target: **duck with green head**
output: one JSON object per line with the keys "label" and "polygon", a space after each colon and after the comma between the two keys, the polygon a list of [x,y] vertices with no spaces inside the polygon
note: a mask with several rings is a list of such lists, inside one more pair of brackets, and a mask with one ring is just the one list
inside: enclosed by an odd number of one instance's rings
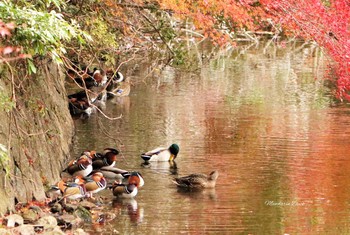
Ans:
{"label": "duck with green head", "polygon": [[174,161],[177,156],[179,152],[179,146],[176,144],[172,144],[171,146],[167,148],[163,147],[160,147],[152,150],[145,153],[142,153],[141,156],[142,159],[147,162],[150,161]]}

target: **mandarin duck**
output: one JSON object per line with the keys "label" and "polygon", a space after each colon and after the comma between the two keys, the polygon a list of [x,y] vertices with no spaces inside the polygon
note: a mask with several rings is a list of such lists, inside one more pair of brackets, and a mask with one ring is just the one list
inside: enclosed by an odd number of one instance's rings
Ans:
{"label": "mandarin duck", "polygon": [[68,107],[71,115],[73,116],[77,116],[84,115],[87,117],[88,117],[94,112],[95,108],[89,104],[89,102],[85,100],[78,100],[74,98],[69,100],[69,105]]}
{"label": "mandarin duck", "polygon": [[[95,171],[99,171],[102,172],[104,176],[108,179],[113,180],[117,180],[118,182],[122,182],[123,180],[128,178],[128,175],[129,177],[131,173],[125,170],[110,166],[104,166]],[[95,170],[93,170],[94,173]]]}
{"label": "mandarin duck", "polygon": [[106,73],[104,70],[96,69],[93,74],[92,76],[96,82],[97,82],[98,86],[102,86],[106,85],[106,84],[108,80]]}
{"label": "mandarin duck", "polygon": [[86,190],[89,194],[89,197],[92,197],[93,194],[101,191],[106,188],[107,184],[107,181],[104,176],[101,172],[95,172],[89,177],[77,177],[77,183],[84,186]]}
{"label": "mandarin duck", "polygon": [[119,152],[117,149],[111,148],[105,148],[103,152],[104,153],[98,153],[94,152],[91,154],[92,158],[92,162],[93,170],[97,170],[103,167],[112,167],[115,165],[117,158],[117,154],[118,156]]}
{"label": "mandarin duck", "polygon": [[125,175],[125,179],[126,177],[128,181],[128,184],[134,184],[138,187],[136,188],[140,188],[144,186],[145,182],[141,174],[142,173],[136,172],[135,171],[130,173],[128,174],[130,175]]}
{"label": "mandarin duck", "polygon": [[214,171],[213,171],[208,175],[199,173],[191,174],[187,176],[180,177],[174,178],[173,182],[179,187],[181,188],[194,189],[213,188],[215,187],[217,178],[218,178],[219,174],[217,170]]}
{"label": "mandarin duck", "polygon": [[83,185],[81,185],[75,182],[66,182],[62,180],[58,182],[58,188],[59,188],[65,200],[66,199],[74,200],[78,199],[83,198],[87,196],[87,192],[85,186]]}
{"label": "mandarin duck", "polygon": [[99,94],[96,93],[89,90],[85,90],[69,95],[68,96],[69,110],[71,115],[74,116],[78,115],[85,114],[89,117],[95,110],[93,103],[97,102],[99,98]]}
{"label": "mandarin duck", "polygon": [[133,198],[137,195],[138,191],[138,188],[143,186],[144,185],[144,181],[140,173],[136,172],[132,172],[128,179],[128,183],[126,184],[122,184],[116,181],[111,187],[114,196],[122,198]]}
{"label": "mandarin duck", "polygon": [[51,185],[49,189],[46,191],[45,192],[46,197],[52,199],[53,201],[57,199],[61,196],[62,196],[62,193],[59,187],[57,186],[59,185]]}
{"label": "mandarin duck", "polygon": [[113,195],[119,198],[133,198],[137,195],[138,191],[138,189],[136,185],[132,184],[124,184],[114,183],[112,187]]}
{"label": "mandarin duck", "polygon": [[179,146],[176,144],[172,144],[169,148],[161,147],[155,149],[141,154],[141,158],[145,161],[173,161],[177,156],[179,152]]}
{"label": "mandarin duck", "polygon": [[132,183],[136,183],[138,188],[140,188],[144,186],[145,182],[141,174],[142,173],[136,172],[125,172],[120,174],[122,175],[120,176],[124,177],[120,180],[121,184],[124,180],[125,181],[129,183],[132,182]]}
{"label": "mandarin duck", "polygon": [[92,171],[93,169],[92,164],[92,160],[89,151],[85,151],[78,159],[74,160],[73,160],[68,164],[67,168],[62,171],[65,172],[66,172],[73,176],[80,176],[84,177],[89,175]]}

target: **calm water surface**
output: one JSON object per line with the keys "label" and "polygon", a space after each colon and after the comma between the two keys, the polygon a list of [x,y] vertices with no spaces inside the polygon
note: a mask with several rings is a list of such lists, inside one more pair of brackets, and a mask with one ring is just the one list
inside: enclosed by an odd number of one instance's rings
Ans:
{"label": "calm water surface", "polygon": [[[86,120],[75,120],[77,134],[73,151],[76,156],[84,149],[95,149],[101,151],[106,147],[116,147],[122,151],[116,167],[142,172],[146,183],[134,200],[115,201],[110,191],[101,192],[100,196],[106,198],[105,210],[116,214],[116,218],[102,226],[85,225],[86,230],[96,234],[109,234],[118,232],[122,234],[350,234],[350,160],[349,156],[350,142],[350,108],[345,105],[335,105],[322,81],[314,78],[322,78],[324,69],[324,59],[318,49],[311,46],[294,45],[281,48],[271,45],[260,44],[259,46],[241,47],[221,52],[210,58],[204,58],[200,68],[194,72],[185,72],[168,67],[154,75],[145,79],[148,68],[140,64],[137,70],[124,67],[124,73],[131,77],[134,84],[130,96],[117,100],[107,101],[105,113],[111,117],[123,116],[117,120],[108,120],[97,114]],[[194,173],[208,173],[215,169],[221,172],[215,189],[198,192],[180,192],[171,181],[173,177]],[[179,144],[180,152],[174,166],[167,162],[142,166],[141,153],[159,146],[168,146],[173,143]]]}

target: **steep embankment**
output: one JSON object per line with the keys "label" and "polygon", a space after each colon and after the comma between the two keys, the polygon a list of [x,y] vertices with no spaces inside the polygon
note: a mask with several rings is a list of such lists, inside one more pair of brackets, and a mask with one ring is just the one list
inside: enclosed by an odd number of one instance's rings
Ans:
{"label": "steep embankment", "polygon": [[[4,213],[8,210],[12,210],[16,202],[25,202],[33,199],[42,200],[45,198],[45,186],[53,183],[59,179],[59,174],[62,169],[63,164],[69,156],[69,149],[74,130],[73,123],[67,107],[66,92],[64,86],[64,76],[58,66],[43,59],[39,64],[37,74],[29,77],[21,77],[16,71],[8,72],[1,72],[0,89],[0,106],[1,110],[0,115],[0,144],[4,145],[7,149],[7,154],[4,152],[0,152],[0,168],[2,168],[0,175],[0,213]],[[15,93],[15,102],[11,102],[8,98]],[[11,109],[11,105],[15,105],[15,107]],[[9,71],[5,69],[2,71]]]}

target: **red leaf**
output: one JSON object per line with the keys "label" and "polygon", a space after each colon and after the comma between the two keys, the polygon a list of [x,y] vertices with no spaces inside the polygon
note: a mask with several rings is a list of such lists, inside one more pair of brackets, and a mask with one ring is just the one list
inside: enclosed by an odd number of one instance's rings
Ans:
{"label": "red leaf", "polygon": [[1,52],[5,55],[12,53],[14,50],[14,48],[9,46],[3,48],[3,52]]}

